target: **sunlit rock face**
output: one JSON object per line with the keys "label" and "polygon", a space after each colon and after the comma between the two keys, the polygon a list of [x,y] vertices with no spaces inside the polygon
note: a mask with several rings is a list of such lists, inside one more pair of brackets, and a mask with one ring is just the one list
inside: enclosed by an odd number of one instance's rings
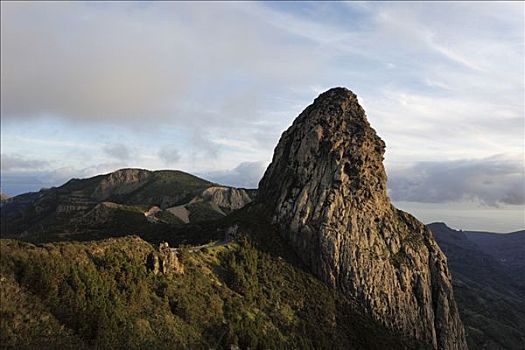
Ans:
{"label": "sunlit rock face", "polygon": [[263,206],[302,259],[314,273],[331,286],[356,297],[375,318],[391,328],[431,344],[437,349],[467,349],[464,331],[454,299],[446,258],[425,226],[410,215],[393,207],[387,195],[386,182],[387,178],[383,164],[385,144],[370,125],[356,95],[344,88],[334,88],[322,94],[296,118],[291,127],[283,133],[274,153],[273,160],[260,183],[257,202]]}

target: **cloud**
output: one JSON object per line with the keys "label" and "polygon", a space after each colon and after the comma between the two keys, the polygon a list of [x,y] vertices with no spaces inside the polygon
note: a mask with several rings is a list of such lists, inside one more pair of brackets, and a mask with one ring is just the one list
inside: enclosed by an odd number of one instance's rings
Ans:
{"label": "cloud", "polygon": [[181,158],[181,156],[177,149],[170,147],[164,147],[158,151],[158,155],[159,157],[165,164],[170,165],[178,162]]}
{"label": "cloud", "polygon": [[221,125],[226,119],[240,123],[256,117],[255,113],[245,113],[254,109],[254,103],[269,87],[281,82],[305,80],[303,72],[317,67],[317,61],[312,58],[307,45],[288,45],[282,33],[238,4],[219,3],[190,3],[107,4],[103,6],[87,3],[4,3],[2,5],[2,117],[9,119],[55,115],[68,120],[86,122],[118,123],[126,121],[133,125],[147,123],[150,127],[162,122],[178,122],[197,127],[203,123]]}
{"label": "cloud", "polygon": [[42,180],[38,175],[33,172],[29,173],[25,172],[3,172],[0,178],[0,184],[1,192],[9,195],[10,196],[14,196],[23,193],[30,192],[34,192],[39,190],[44,187],[48,187]]}
{"label": "cloud", "polygon": [[191,148],[190,153],[193,160],[200,158],[203,158],[207,160],[214,159],[218,157],[220,150],[220,146],[212,140],[206,132],[202,130],[195,129],[191,135]]}
{"label": "cloud", "polygon": [[125,145],[120,143],[117,143],[113,144],[109,144],[105,146],[104,146],[103,150],[106,155],[110,156],[110,157],[120,161],[125,161],[130,159],[131,157],[131,152],[128,146]]}
{"label": "cloud", "polygon": [[[407,155],[419,160],[427,159],[427,152],[413,144],[425,142],[427,133],[440,132],[440,143],[450,152],[463,152],[462,157],[487,156],[487,151],[506,153],[523,135],[523,25],[523,4],[385,3],[356,4],[280,3],[109,3],[101,5],[78,2],[2,2],[2,118],[7,126],[40,116],[47,120],[51,115],[73,123],[65,128],[78,128],[78,122],[107,126],[112,123],[126,128],[157,130],[168,125],[186,134],[202,134],[204,140],[234,139],[248,145],[243,149],[249,159],[263,146],[268,158],[279,135],[318,92],[336,85],[349,86],[364,100],[373,124],[400,158]],[[218,148],[192,136],[188,146],[196,159],[217,158]],[[461,130],[467,125],[470,133],[459,140],[456,134],[441,132],[445,125],[450,130]],[[414,155],[412,149],[423,150]]]}
{"label": "cloud", "polygon": [[200,174],[206,179],[225,185],[246,188],[258,188],[258,184],[267,166],[264,162],[243,162],[231,170],[220,171],[216,171]]}
{"label": "cloud", "polygon": [[26,158],[26,157],[15,154],[1,154],[1,166],[2,172],[9,171],[20,171],[40,169],[49,166],[49,162],[44,160]]}
{"label": "cloud", "polygon": [[73,178],[88,178],[93,176],[111,172],[123,167],[120,162],[110,162],[108,163],[101,163],[94,166],[90,166],[83,168],[76,168],[67,166],[53,169],[39,168],[12,168],[9,170],[2,169],[2,175],[0,178],[0,184],[2,192],[12,195],[17,195],[22,193],[38,191],[43,188],[47,188],[61,185]]}
{"label": "cloud", "polygon": [[395,201],[400,201],[430,203],[440,203],[470,201],[476,201],[489,206],[497,206],[501,204],[520,205],[525,204],[525,173],[522,161],[501,156],[494,156],[488,158],[447,161],[419,162],[404,168],[390,170],[388,184],[390,197]]}

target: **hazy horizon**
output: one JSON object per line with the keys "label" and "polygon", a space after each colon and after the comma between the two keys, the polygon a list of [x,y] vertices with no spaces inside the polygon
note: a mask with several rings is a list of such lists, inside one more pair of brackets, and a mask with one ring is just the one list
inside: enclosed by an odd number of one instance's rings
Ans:
{"label": "hazy horizon", "polygon": [[1,189],[10,196],[62,184],[71,178],[84,178],[126,167],[181,170],[227,185],[255,188],[268,164],[281,134],[318,94],[334,86],[345,86],[357,94],[372,126],[386,143],[385,165],[388,176],[389,193],[394,203],[425,222],[442,221],[455,228],[507,232],[525,229],[524,113],[524,3],[473,2],[463,3],[342,2],[330,3],[305,2],[193,3],[144,2],[118,3],[58,2],[1,2]]}

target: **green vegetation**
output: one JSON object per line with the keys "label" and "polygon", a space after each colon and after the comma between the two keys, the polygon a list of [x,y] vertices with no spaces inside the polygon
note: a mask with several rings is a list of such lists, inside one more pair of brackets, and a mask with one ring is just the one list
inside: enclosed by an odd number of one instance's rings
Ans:
{"label": "green vegetation", "polygon": [[[161,205],[164,207],[177,205],[186,203],[193,198],[196,194],[213,185],[211,182],[181,171],[169,170],[157,171],[152,172],[152,176],[143,186],[131,193],[115,199],[117,202],[138,204]],[[172,197],[166,204],[166,197]]]}
{"label": "green vegetation", "polygon": [[[68,242],[39,245],[10,240],[0,240],[0,276],[2,283],[0,342],[3,348],[41,348],[51,344],[64,348],[131,349],[203,349],[226,348],[233,344],[252,349],[319,349],[323,348],[348,349],[395,349],[416,348],[415,344],[392,334],[362,314],[353,301],[342,296],[308,273],[281,238],[267,225],[257,222],[257,230],[226,244],[211,245],[202,249],[180,248],[178,254],[185,271],[182,275],[155,275],[147,269],[147,257],[155,249],[137,236],[82,243]],[[243,217],[238,215],[222,222],[227,225],[234,221],[243,226]],[[39,307],[28,307],[29,301]]]}
{"label": "green vegetation", "polygon": [[158,222],[166,224],[171,225],[181,225],[186,224],[182,220],[175,215],[165,210],[155,214],[155,217],[160,221]]}
{"label": "green vegetation", "polygon": [[459,274],[453,276],[455,297],[458,304],[462,320],[465,326],[468,344],[470,349],[522,349],[525,342],[525,304],[522,299],[509,297],[492,289],[474,282],[470,279],[465,278]]}
{"label": "green vegetation", "polygon": [[211,203],[207,202],[198,202],[187,205],[187,208],[190,212],[189,218],[191,222],[197,222],[213,220],[219,219],[223,217],[224,215],[219,208],[215,205]]}
{"label": "green vegetation", "polygon": [[[525,342],[525,310],[524,291],[521,285],[523,276],[510,269],[495,258],[483,252],[478,244],[471,241],[468,232],[457,231],[448,227],[443,223],[435,223],[429,225],[439,245],[446,255],[448,260],[448,264],[453,277],[454,294],[465,329],[468,343],[470,349],[492,349],[523,350]],[[500,239],[508,239],[499,234],[487,234],[494,235],[496,246]],[[507,257],[510,261],[514,255],[519,262],[519,255],[510,251]]]}

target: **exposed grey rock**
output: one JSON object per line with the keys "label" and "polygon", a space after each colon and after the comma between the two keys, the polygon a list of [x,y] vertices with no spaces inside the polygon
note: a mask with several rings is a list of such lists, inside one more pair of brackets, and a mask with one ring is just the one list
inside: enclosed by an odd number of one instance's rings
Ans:
{"label": "exposed grey rock", "polygon": [[243,207],[252,201],[252,199],[249,195],[246,190],[237,188],[226,187],[218,186],[214,186],[208,188],[202,192],[199,196],[193,199],[190,203],[194,203],[198,201],[206,201],[211,202],[217,205],[222,208],[233,210],[239,209]]}
{"label": "exposed grey rock", "polygon": [[225,232],[225,240],[227,241],[238,238],[239,236],[239,227],[236,223],[235,225],[228,227]]}
{"label": "exposed grey rock", "polygon": [[373,317],[391,328],[431,344],[435,349],[467,349],[465,335],[453,295],[450,276],[446,259],[426,227],[410,215],[394,208],[388,197],[386,187],[386,174],[382,163],[385,145],[369,124],[364,111],[353,93],[345,88],[334,88],[322,94],[300,114],[289,129],[284,132],[275,150],[273,160],[260,183],[257,200],[266,210],[299,255],[315,274],[332,286],[358,298]]}
{"label": "exposed grey rock", "polygon": [[128,194],[138,189],[152,176],[152,172],[141,169],[122,169],[107,175],[96,187],[91,196],[95,199],[99,201],[105,200],[111,197],[111,196]]}
{"label": "exposed grey rock", "polygon": [[250,196],[250,190],[219,186],[213,186],[206,189],[194,197],[187,203],[165,209],[185,223],[194,222],[195,221],[191,214],[196,210],[200,210],[201,214],[205,211],[209,214],[203,217],[209,219],[209,218],[225,216],[235,210],[242,208],[253,200],[252,196]]}
{"label": "exposed grey rock", "polygon": [[60,196],[59,197],[59,203],[55,211],[58,215],[65,214],[69,214],[79,212],[86,211],[92,207],[94,203],[84,192],[80,191],[74,191],[69,194]]}
{"label": "exposed grey rock", "polygon": [[180,274],[184,273],[184,267],[179,261],[175,250],[169,247],[168,243],[165,242],[160,244],[159,248],[159,252],[161,269],[164,274],[168,274],[172,273],[176,274]]}

